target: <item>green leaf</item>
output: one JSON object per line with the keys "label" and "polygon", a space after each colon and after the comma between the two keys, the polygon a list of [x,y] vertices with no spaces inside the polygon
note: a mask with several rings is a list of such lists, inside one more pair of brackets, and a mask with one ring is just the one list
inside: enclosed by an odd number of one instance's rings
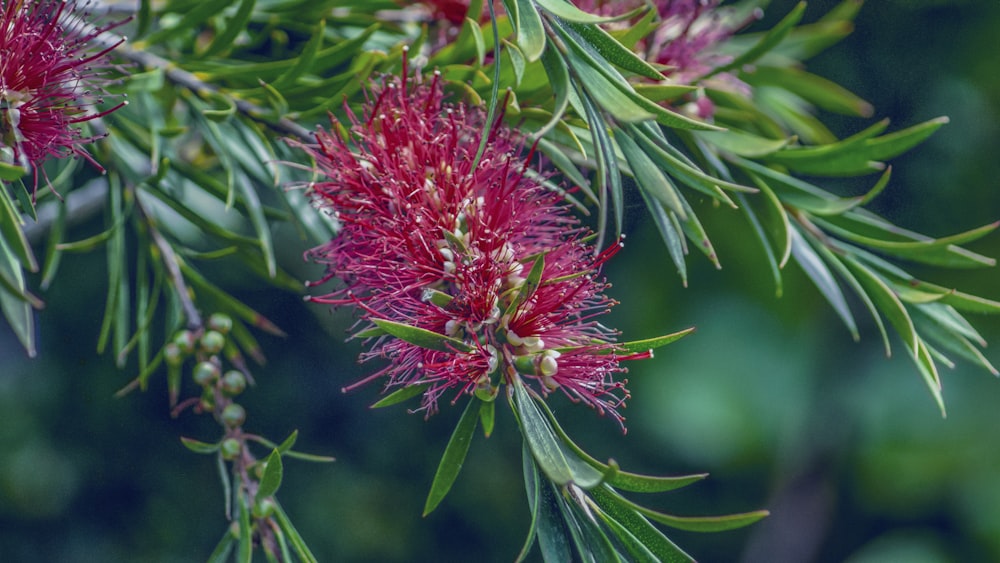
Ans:
{"label": "green leaf", "polygon": [[445,352],[462,352],[467,353],[473,351],[473,347],[460,340],[420,328],[383,319],[373,319],[373,323],[389,334],[410,343],[423,348]]}
{"label": "green leaf", "polygon": [[236,13],[233,17],[227,20],[225,28],[223,32],[216,35],[206,49],[201,54],[202,57],[208,57],[226,52],[230,49],[240,33],[246,29],[254,10],[256,0],[242,0]]}
{"label": "green leaf", "polygon": [[696,328],[692,327],[677,332],[652,338],[615,344],[614,348],[600,353],[609,353],[613,352],[618,355],[646,352],[666,345],[674,342],[694,332]]}
{"label": "green leaf", "polygon": [[536,537],[539,524],[539,517],[541,513],[540,494],[541,481],[538,469],[526,440],[522,440],[522,470],[525,488],[531,519],[525,541],[514,563],[521,563],[527,558]]}
{"label": "green leaf", "polygon": [[516,293],[502,313],[501,316],[514,313],[518,307],[529,299],[539,287],[544,270],[545,264],[545,260],[544,255],[538,255],[534,260],[532,267],[524,281],[518,288]]}
{"label": "green leaf", "polygon": [[996,260],[967,250],[958,246],[977,240],[993,232],[1000,226],[1000,222],[996,222],[958,234],[940,238],[905,242],[887,241],[860,235],[828,223],[817,222],[832,232],[854,242],[873,249],[884,254],[917,262],[952,268],[973,268],[996,265]]}
{"label": "green leaf", "polygon": [[592,505],[590,508],[591,513],[596,515],[600,520],[611,532],[617,540],[617,544],[623,546],[628,555],[632,558],[623,560],[631,560],[655,562],[661,560],[634,535],[626,528],[619,523],[598,507]]}
{"label": "green leaf", "polygon": [[281,458],[282,452],[275,448],[264,462],[264,469],[255,498],[255,503],[259,503],[266,498],[273,496],[280,486],[283,476],[283,464]]}
{"label": "green leaf", "polygon": [[618,501],[621,497],[610,488],[605,486],[596,488],[590,491],[591,496],[607,517],[614,520],[620,527],[625,529],[660,561],[667,563],[690,563],[695,560],[675,544],[645,518],[635,510],[623,503]]}
{"label": "green leaf", "polygon": [[623,562],[604,529],[599,526],[597,520],[594,516],[583,491],[571,484],[561,488],[561,491],[556,491],[553,483],[548,484],[557,494],[557,501],[565,523],[580,559],[584,562],[588,563]]}
{"label": "green leaf", "polygon": [[629,136],[626,131],[614,137],[625,158],[640,189],[648,193],[684,220],[686,213],[679,194],[673,184],[652,161]]}
{"label": "green leaf", "polygon": [[680,476],[651,476],[621,471],[613,460],[606,465],[598,461],[584,451],[572,441],[558,423],[554,415],[543,401],[538,404],[560,440],[567,446],[582,460],[605,475],[605,483],[628,491],[645,493],[664,492],[681,488],[705,478],[708,474],[699,474]]}
{"label": "green leaf", "polygon": [[805,11],[806,2],[799,2],[793,10],[764,34],[757,43],[742,53],[733,58],[730,62],[711,71],[707,77],[734,69],[739,69],[746,65],[755,61],[782,42],[800,21]]}
{"label": "green leaf", "polygon": [[887,330],[877,307],[857,278],[843,262],[839,254],[834,253],[821,241],[814,240],[810,237],[809,241],[812,245],[814,250],[824,258],[827,264],[833,267],[844,281],[848,284],[862,301],[876,324],[883,342],[886,355],[891,356],[891,345]]}
{"label": "green leaf", "polygon": [[538,487],[537,530],[539,545],[543,560],[547,562],[566,562],[574,560],[573,554],[570,544],[570,533],[561,515],[561,510],[559,504],[559,497],[552,483],[539,479]]}
{"label": "green leaf", "polygon": [[757,158],[771,154],[785,147],[790,142],[788,138],[775,139],[763,137],[736,130],[731,129],[724,131],[698,131],[694,134],[712,145],[724,151],[741,156]]}
{"label": "green leaf", "polygon": [[316,22],[315,27],[311,30],[310,37],[299,56],[295,59],[294,64],[285,72],[273,81],[271,85],[276,89],[281,90],[292,84],[305,73],[312,68],[317,54],[322,47],[326,24],[324,18]]}
{"label": "green leaf", "polygon": [[620,15],[612,16],[598,16],[581,10],[566,0],[534,0],[539,6],[548,12],[570,22],[595,24],[600,23],[605,23],[623,20],[629,20],[639,13],[646,10],[648,8],[639,8]]}
{"label": "green leaf", "polygon": [[653,198],[644,190],[639,190],[645,204],[667,248],[668,252],[680,275],[683,286],[687,286],[686,256],[687,249],[684,237],[680,233],[680,228],[658,200]]}
{"label": "green leaf", "polygon": [[454,430],[439,464],[427,498],[423,512],[423,516],[430,514],[440,503],[450,490],[460,472],[471,443],[477,423],[482,401],[473,397],[469,402]]}
{"label": "green leaf", "polygon": [[857,325],[841,290],[829,269],[822,260],[803,238],[796,228],[789,231],[791,240],[791,252],[796,261],[807,275],[813,282],[847,327],[854,339],[859,340]]}
{"label": "green leaf", "polygon": [[4,280],[0,288],[0,307],[8,323],[25,349],[29,357],[35,357],[37,353],[33,312],[30,305],[22,296],[26,295],[25,283],[21,266],[9,248],[4,237],[0,236],[0,279]]}
{"label": "green leaf", "polygon": [[424,392],[431,384],[415,384],[402,387],[373,404],[370,408],[383,408],[403,402]]}
{"label": "green leaf", "polygon": [[887,123],[886,119],[866,130],[842,141],[813,147],[793,147],[768,155],[767,160],[781,164],[793,170],[806,174],[836,176],[843,176],[864,174],[883,169],[884,165],[881,161],[897,156],[923,141],[948,121],[946,118],[938,118],[891,134],[873,138]]}
{"label": "green leaf", "polygon": [[566,445],[557,436],[528,393],[523,382],[516,377],[510,385],[514,390],[512,398],[523,434],[539,466],[547,477],[559,486],[573,483],[584,489],[594,488],[604,480],[605,475],[582,460]]}
{"label": "green leaf", "polygon": [[237,563],[252,563],[253,538],[250,520],[251,516],[247,498],[241,493],[238,496],[238,525],[240,534],[238,540]]}
{"label": "green leaf", "polygon": [[[651,510],[636,504],[614,493],[610,493],[602,497],[608,501],[608,506],[617,505],[623,508],[627,508],[657,522],[682,530],[698,532],[714,532],[725,531],[740,528],[754,523],[769,515],[769,511],[761,510],[744,513],[721,516],[695,517],[688,517],[676,516]],[[610,492],[609,487],[604,487],[604,492]]]}
{"label": "green leaf", "polygon": [[219,443],[212,444],[206,443],[193,439],[185,437],[181,437],[180,439],[183,445],[191,451],[200,454],[209,454],[217,452],[220,447]]}
{"label": "green leaf", "polygon": [[518,45],[528,62],[535,62],[541,57],[546,45],[546,38],[541,18],[532,0],[503,0],[511,12],[509,4],[515,4],[516,8],[512,11],[515,15],[516,41]]}
{"label": "green leaf", "polygon": [[[541,55],[541,60],[555,97],[552,115],[549,121],[532,133],[534,139],[540,139],[561,122],[569,105],[569,97],[572,91],[568,69],[564,60],[552,50],[547,50]],[[559,151],[549,150],[546,154],[551,154]],[[566,170],[565,163],[560,169]]]}
{"label": "green leaf", "polygon": [[841,114],[862,117],[870,117],[874,109],[869,103],[834,82],[795,67],[758,65],[744,76],[754,84],[765,84],[784,88],[825,110]]}
{"label": "green leaf", "polygon": [[484,437],[488,438],[491,436],[494,429],[496,420],[495,416],[496,412],[496,401],[483,401],[483,404],[480,409],[480,419],[483,429]]}
{"label": "green leaf", "polygon": [[17,180],[27,174],[27,169],[20,166],[15,165],[3,162],[0,162],[0,180],[10,182]]}
{"label": "green leaf", "polygon": [[227,530],[213,551],[209,556],[207,562],[210,563],[227,563],[231,554],[236,541],[229,529],[227,527]]}
{"label": "green leaf", "polygon": [[18,259],[23,267],[32,272],[38,272],[38,264],[35,258],[30,245],[21,227],[23,221],[17,212],[13,201],[11,201],[5,187],[0,183],[0,237],[5,237],[9,249]]}
{"label": "green leaf", "polygon": [[[179,266],[186,279],[197,289],[203,292],[203,297],[208,296],[216,303],[219,312],[226,312],[242,319],[252,325],[273,335],[281,337],[287,336],[283,331],[264,316],[222,290],[210,282],[182,259],[178,259]],[[234,337],[238,337],[236,325],[234,325]]]}
{"label": "green leaf", "polygon": [[185,13],[176,24],[168,28],[162,28],[152,33],[142,40],[136,42],[134,48],[141,50],[147,45],[159,44],[186,31],[194,31],[199,28],[211,17],[221,12],[231,4],[233,0],[206,0],[194,4],[192,9]]}
{"label": "green leaf", "polygon": [[647,62],[636,55],[634,51],[627,48],[600,27],[595,25],[571,23],[567,19],[566,26],[572,29],[607,61],[620,68],[658,82],[664,79],[664,75]]}
{"label": "green leaf", "polygon": [[305,563],[319,563],[311,551],[278,502],[274,500],[275,512],[275,517],[279,526],[291,543],[293,548],[300,559]]}

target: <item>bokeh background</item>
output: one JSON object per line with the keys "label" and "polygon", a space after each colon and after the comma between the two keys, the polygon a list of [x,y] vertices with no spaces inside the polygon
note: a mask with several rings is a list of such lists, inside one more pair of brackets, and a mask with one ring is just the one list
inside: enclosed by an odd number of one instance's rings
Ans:
{"label": "bokeh background", "polygon": [[[651,507],[682,514],[711,514],[769,508],[773,516],[752,528],[720,534],[669,533],[701,561],[792,562],[1000,562],[1000,380],[964,364],[943,373],[948,418],[942,418],[898,340],[896,357],[886,359],[873,324],[862,322],[862,341],[856,344],[802,273],[790,265],[780,300],[763,266],[764,254],[748,244],[744,219],[735,212],[704,210],[725,268],[720,272],[693,255],[689,288],[682,287],[657,236],[637,204],[630,218],[628,245],[605,270],[621,303],[610,322],[632,340],[696,326],[696,334],[662,350],[653,361],[632,364],[627,436],[588,409],[557,400],[553,406],[572,436],[599,458],[614,457],[628,470],[666,474],[710,471],[710,479],[681,491],[641,499]],[[49,307],[39,314],[41,357],[28,361],[7,327],[0,327],[0,561],[108,562],[113,561],[180,562],[204,560],[224,531],[223,497],[213,459],[183,449],[179,435],[212,442],[220,432],[215,423],[190,414],[170,419],[162,375],[146,393],[116,399],[111,395],[134,375],[94,352],[106,282],[103,257],[66,255],[60,280],[43,296]],[[261,336],[269,362],[254,370],[259,384],[246,395],[249,430],[279,440],[298,428],[299,449],[338,457],[332,465],[288,461],[279,498],[321,561],[509,561],[518,552],[528,525],[517,433],[507,408],[499,409],[498,431],[488,440],[477,437],[455,489],[432,516],[420,518],[427,488],[460,409],[446,407],[428,422],[399,408],[370,411],[377,385],[343,394],[340,387],[361,377],[356,345],[342,342],[350,317],[304,305],[296,295],[281,294],[223,266],[210,273],[286,330],[287,340]],[[874,208],[905,227],[940,236],[1000,220],[1000,61],[996,53],[1000,1],[881,0],[863,7],[853,36],[809,63],[810,70],[844,84],[870,102],[899,129],[944,114],[952,121],[922,146],[893,162],[893,180]],[[914,270],[935,282],[1000,300],[1000,274],[997,270],[941,272]],[[300,261],[299,242],[285,232],[289,250],[283,264],[305,280],[320,274]],[[987,356],[1000,364],[1000,318],[975,318],[976,324],[993,344]],[[854,133],[870,121],[829,117],[841,135]],[[1000,236],[994,235],[972,246],[986,255],[1000,256]],[[793,3],[775,0],[762,26],[777,20]],[[814,20],[836,3],[813,1],[806,17]]]}

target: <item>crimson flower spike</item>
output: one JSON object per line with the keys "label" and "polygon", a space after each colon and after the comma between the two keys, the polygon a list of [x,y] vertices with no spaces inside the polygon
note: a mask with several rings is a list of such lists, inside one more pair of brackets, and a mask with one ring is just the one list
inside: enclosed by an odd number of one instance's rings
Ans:
{"label": "crimson flower spike", "polygon": [[[314,146],[297,144],[311,155],[322,180],[307,185],[315,206],[332,213],[341,227],[337,236],[307,255],[328,268],[324,280],[340,280],[333,292],[310,300],[337,306],[355,306],[367,347],[360,360],[385,362],[383,369],[344,390],[381,378],[387,391],[413,386],[424,387],[421,409],[430,416],[443,394],[493,394],[516,379],[532,383],[541,396],[557,391],[623,423],[619,410],[627,397],[621,360],[647,358],[649,354],[624,354],[615,342],[617,332],[597,322],[613,306],[599,268],[622,244],[597,254],[588,244],[591,232],[579,225],[562,198],[526,172],[528,165],[524,144],[506,127],[485,127],[483,112],[462,103],[446,104],[437,72],[428,82],[409,76],[405,63],[402,77],[386,77],[372,90],[362,116],[348,112],[346,139],[335,132],[345,130],[334,118],[329,131],[319,129]],[[488,146],[475,169],[472,164],[483,134]]]}
{"label": "crimson flower spike", "polygon": [[74,0],[0,0],[0,152],[0,161],[18,165],[34,171],[36,189],[42,162],[49,158],[82,157],[103,171],[83,146],[100,138],[85,135],[78,125],[99,118],[125,105],[125,100],[102,112],[94,108],[104,100],[107,67],[107,55],[124,40],[103,46],[94,40],[103,33],[124,24],[128,19],[94,26],[90,22],[89,2],[82,4]]}

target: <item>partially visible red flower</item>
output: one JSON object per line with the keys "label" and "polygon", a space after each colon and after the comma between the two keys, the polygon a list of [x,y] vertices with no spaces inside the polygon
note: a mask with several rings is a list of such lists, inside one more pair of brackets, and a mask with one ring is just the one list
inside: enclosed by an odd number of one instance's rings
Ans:
{"label": "partially visible red flower", "polygon": [[[317,205],[332,212],[342,229],[333,240],[309,253],[314,260],[327,265],[327,280],[336,278],[343,284],[328,295],[311,298],[322,303],[357,306],[363,321],[381,319],[406,324],[453,338],[456,344],[435,351],[389,335],[374,337],[361,360],[385,359],[386,367],[353,386],[385,377],[387,389],[426,384],[422,409],[434,413],[439,397],[452,388],[460,394],[483,390],[491,392],[516,377],[534,381],[543,395],[557,389],[621,421],[617,409],[628,395],[619,377],[625,370],[614,345],[616,333],[596,320],[614,304],[604,293],[607,284],[598,276],[601,264],[617,251],[619,244],[597,256],[585,240],[588,233],[569,212],[560,195],[547,189],[530,173],[522,145],[500,124],[489,128],[485,153],[474,168],[473,162],[484,131],[482,112],[461,104],[445,104],[437,73],[428,84],[404,73],[402,78],[387,78],[374,91],[362,117],[351,115],[348,139],[326,131],[317,131],[317,145],[303,147],[314,157],[324,180],[309,186]],[[528,279],[537,262],[542,272],[538,280]]]}
{"label": "partially visible red flower", "polygon": [[124,102],[99,113],[94,106],[101,101],[106,55],[125,39],[110,44],[97,44],[96,37],[125,22],[94,26],[86,22],[89,13],[74,0],[0,0],[0,130],[0,160],[35,169],[36,179],[38,165],[49,157],[80,156],[96,164],[83,146],[96,138],[84,135],[77,125],[106,114],[122,106]]}

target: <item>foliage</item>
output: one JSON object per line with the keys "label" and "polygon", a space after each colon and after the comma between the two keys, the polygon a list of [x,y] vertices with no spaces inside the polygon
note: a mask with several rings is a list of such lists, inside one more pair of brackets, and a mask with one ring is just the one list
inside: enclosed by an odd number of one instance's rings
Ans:
{"label": "foliage", "polygon": [[[856,340],[860,337],[854,303],[872,317],[888,354],[896,335],[943,413],[946,407],[938,367],[962,358],[998,374],[981,350],[987,342],[964,315],[1000,312],[1000,303],[924,280],[902,268],[902,262],[937,268],[981,268],[996,261],[963,247],[995,231],[1000,222],[934,239],[897,226],[868,209],[892,179],[888,161],[918,145],[948,121],[943,117],[888,133],[885,119],[840,140],[816,117],[815,109],[866,118],[873,109],[856,95],[804,69],[803,62],[846,36],[861,3],[847,0],[814,23],[800,25],[806,6],[802,2],[766,32],[737,33],[761,9],[753,0],[712,7],[713,19],[698,22],[716,31],[700,59],[659,59],[657,36],[673,16],[637,2],[634,10],[614,13],[600,2],[584,10],[562,0],[506,0],[497,4],[472,1],[460,21],[438,20],[427,6],[379,1],[232,0],[143,2],[128,24],[129,43],[114,35],[123,14],[106,15],[115,25],[76,24],[98,54],[113,48],[120,75],[103,85],[109,98],[128,97],[127,107],[96,103],[84,123],[95,135],[91,153],[106,174],[73,159],[14,159],[23,136],[17,99],[4,93],[0,171],[0,309],[29,355],[37,353],[35,314],[45,306],[27,273],[40,271],[43,292],[68,276],[58,268],[64,253],[106,254],[108,287],[97,348],[136,376],[122,390],[145,389],[164,373],[173,416],[186,410],[213,415],[224,433],[215,443],[183,438],[188,449],[217,457],[230,522],[210,561],[251,560],[256,547],[272,561],[316,559],[274,496],[284,476],[283,458],[330,459],[291,451],[296,434],[279,444],[243,431],[246,414],[234,400],[253,379],[246,357],[262,365],[265,354],[256,334],[284,335],[284,331],[211,278],[216,264],[254,275],[281,290],[301,294],[308,286],[282,266],[292,245],[278,243],[275,232],[292,226],[298,248],[322,245],[339,235],[343,223],[309,205],[324,173],[317,160],[315,127],[333,114],[334,134],[347,139],[353,115],[363,115],[381,75],[409,76],[408,59],[424,74],[438,72],[453,99],[485,111],[484,133],[499,119],[544,157],[538,168],[525,165],[522,174],[559,195],[582,216],[592,216],[598,252],[625,231],[626,201],[636,193],[664,242],[660,255],[687,285],[689,252],[693,246],[718,268],[722,263],[703,216],[717,208],[737,209],[747,220],[740,228],[759,245],[765,259],[754,266],[768,272],[780,297],[788,263],[797,263]],[[439,506],[457,479],[477,426],[492,435],[501,383],[523,438],[524,481],[532,520],[522,560],[536,541],[545,560],[693,560],[649,521],[687,530],[718,531],[753,523],[766,511],[719,517],[680,517],[642,507],[618,492],[663,492],[693,483],[705,476],[651,477],[630,473],[586,455],[564,432],[540,394],[522,383],[522,377],[548,375],[540,366],[521,367],[511,358],[509,375],[463,396],[468,402],[443,456],[426,502],[425,515]],[[441,352],[464,351],[469,342],[379,314],[355,337],[375,338]],[[104,216],[105,230],[79,240],[64,240],[77,197],[96,201]],[[546,259],[544,253],[516,259],[527,272],[522,291],[509,294],[506,313],[537,293]],[[842,195],[824,185],[828,178],[881,174],[864,193]],[[613,354],[642,354],[688,333],[612,345]],[[418,377],[375,405],[388,407],[429,390]],[[482,134],[472,169],[481,163],[492,135]],[[250,453],[251,441],[265,448],[264,460]],[[41,261],[33,241],[48,239]]]}

